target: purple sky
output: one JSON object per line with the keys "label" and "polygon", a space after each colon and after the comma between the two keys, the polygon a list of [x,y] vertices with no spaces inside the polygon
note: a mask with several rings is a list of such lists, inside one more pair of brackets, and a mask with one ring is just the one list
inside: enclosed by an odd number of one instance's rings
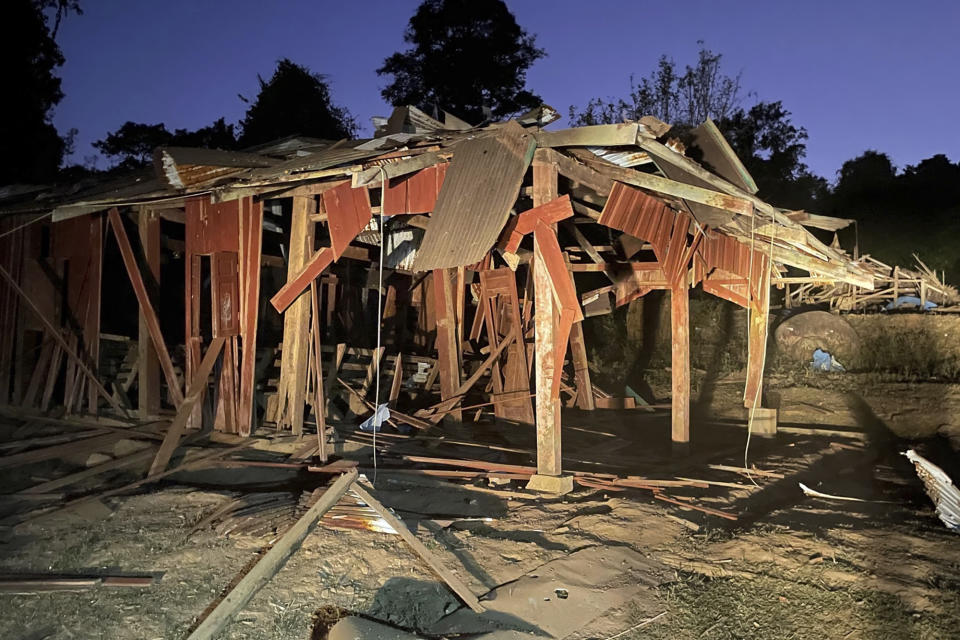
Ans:
{"label": "purple sky", "polygon": [[[518,21],[549,54],[528,72],[528,86],[565,115],[570,104],[581,106],[592,97],[625,95],[630,74],[647,75],[663,52],[682,65],[693,63],[700,38],[715,52],[723,53],[726,73],[742,72],[742,86],[761,100],[782,100],[795,122],[809,130],[807,162],[814,171],[832,180],[842,162],[872,148],[889,153],[899,168],[939,152],[960,161],[960,3],[955,1],[807,0],[790,4],[766,1],[711,2],[688,0],[680,3],[606,0],[542,2],[507,0]],[[81,3],[85,14],[65,19],[58,37],[67,60],[61,71],[65,96],[53,119],[60,130],[79,128],[74,162],[95,154],[90,144],[128,120],[166,123],[169,128],[198,128],[222,116],[236,123],[246,110],[238,95],[256,96],[258,74],[269,77],[278,58],[287,57],[327,76],[336,102],[349,108],[369,135],[369,116],[390,114],[378,91],[387,81],[374,73],[385,57],[403,47],[402,34],[418,0],[370,0],[360,3],[278,0],[195,1],[88,0]]]}

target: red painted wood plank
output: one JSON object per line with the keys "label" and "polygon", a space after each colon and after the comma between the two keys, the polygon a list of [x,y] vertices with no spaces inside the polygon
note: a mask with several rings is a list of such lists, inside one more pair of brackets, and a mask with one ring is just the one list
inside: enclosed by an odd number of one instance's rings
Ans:
{"label": "red painted wood plank", "polygon": [[340,185],[321,194],[327,216],[334,260],[338,260],[346,248],[363,228],[369,223],[372,216],[372,211],[369,198],[369,191],[365,188],[352,189],[349,182],[345,182]]}
{"label": "red painted wood plank", "polygon": [[334,251],[330,248],[321,248],[308,262],[298,275],[284,285],[271,299],[271,303],[278,312],[282,313],[298,297],[303,293],[313,280],[317,277],[335,260]]}

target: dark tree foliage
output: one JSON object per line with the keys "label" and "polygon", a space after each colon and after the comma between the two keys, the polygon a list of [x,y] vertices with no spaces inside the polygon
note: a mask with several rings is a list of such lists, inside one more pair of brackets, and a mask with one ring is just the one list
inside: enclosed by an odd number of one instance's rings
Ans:
{"label": "dark tree foliage", "polygon": [[960,281],[960,254],[956,249],[956,238],[960,236],[960,162],[953,163],[944,154],[937,154],[899,172],[888,155],[874,150],[869,150],[842,165],[830,199],[829,214],[858,219],[860,250],[891,264],[911,266],[914,252],[931,268],[946,271],[948,283]]}
{"label": "dark tree foliage", "polygon": [[177,129],[171,132],[161,123],[152,125],[128,121],[116,131],[109,133],[104,139],[94,142],[93,146],[106,156],[113,158],[116,162],[115,168],[131,169],[146,165],[151,161],[154,149],[160,146],[177,146],[234,149],[237,143],[233,125],[225,122],[224,118],[220,118],[211,125],[195,130]]}
{"label": "dark tree foliage", "polygon": [[[0,158],[0,184],[49,182],[55,177],[64,156],[68,151],[72,136],[61,138],[51,121],[53,109],[62,99],[61,80],[54,73],[64,62],[63,54],[54,39],[62,18],[70,12],[81,13],[76,0],[3,0],[0,4],[0,59],[4,60],[5,80],[4,116],[0,121],[0,138],[6,151]],[[52,31],[48,24],[46,12],[54,11],[54,25]]]}
{"label": "dark tree foliage", "polygon": [[693,127],[707,119],[722,120],[728,118],[740,104],[740,75],[728,76],[721,71],[722,54],[717,54],[704,47],[701,40],[696,66],[687,65],[682,73],[678,70],[676,62],[664,55],[659,58],[656,69],[637,83],[634,76],[630,76],[630,89],[626,98],[593,99],[580,111],[570,106],[570,122],[576,126],[615,123],[651,115],[679,127]]}
{"label": "dark tree foliage", "polygon": [[807,133],[804,128],[795,126],[790,119],[790,113],[778,102],[759,102],[748,110],[738,109],[727,118],[719,121],[717,125],[754,179],[758,187],[760,196],[778,206],[794,209],[816,209],[824,200],[828,191],[828,185],[825,179],[810,173],[805,163]]}
{"label": "dark tree foliage", "polygon": [[384,99],[394,106],[413,105],[429,113],[438,113],[442,109],[473,124],[478,124],[488,119],[507,117],[540,105],[541,99],[526,89],[526,72],[535,61],[546,54],[535,46],[535,37],[521,28],[502,0],[425,0],[410,19],[403,38],[412,48],[392,54],[377,71],[378,75],[392,76],[393,80],[381,92]]}
{"label": "dark tree foliage", "polygon": [[357,127],[356,122],[347,109],[333,104],[328,86],[323,76],[287,59],[281,59],[273,75],[267,82],[258,77],[260,88],[259,94],[250,106],[241,123],[242,133],[239,145],[246,147],[261,144],[292,135],[300,135],[330,140],[336,140],[354,137]]}
{"label": "dark tree foliage", "polygon": [[757,183],[759,196],[779,206],[796,209],[815,209],[828,192],[826,180],[810,173],[803,161],[806,153],[807,131],[792,124],[789,113],[780,102],[760,102],[748,109],[742,107],[740,75],[728,76],[722,69],[722,55],[707,49],[701,40],[696,65],[687,65],[681,73],[674,61],[666,56],[659,57],[656,69],[638,83],[631,76],[629,93],[626,98],[593,99],[582,109],[570,108],[570,123],[581,126],[636,120],[645,115],[652,115],[673,125],[670,134],[688,142],[688,132],[709,118],[714,120]]}

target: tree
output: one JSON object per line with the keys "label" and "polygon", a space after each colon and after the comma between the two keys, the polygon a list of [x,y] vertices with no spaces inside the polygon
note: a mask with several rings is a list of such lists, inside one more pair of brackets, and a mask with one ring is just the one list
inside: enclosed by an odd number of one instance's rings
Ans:
{"label": "tree", "polygon": [[226,124],[224,118],[220,118],[211,125],[192,131],[185,129],[177,129],[172,132],[168,131],[164,124],[147,124],[128,121],[117,130],[108,134],[104,139],[94,142],[93,146],[106,156],[113,158],[117,161],[114,168],[133,169],[146,165],[151,161],[154,149],[160,146],[179,146],[230,149],[235,149],[237,143],[233,125]]}
{"label": "tree", "polygon": [[300,135],[332,140],[354,137],[357,127],[356,122],[347,109],[333,104],[325,77],[285,58],[279,61],[272,77],[267,82],[258,76],[260,90],[241,123],[242,133],[239,144],[244,147],[265,143],[290,135]]}
{"label": "tree", "polygon": [[809,172],[805,162],[807,133],[804,128],[795,126],[791,121],[790,112],[785,109],[780,101],[758,103],[747,110],[737,109],[729,117],[718,122],[718,126],[754,179],[762,197],[779,206],[794,209],[817,209],[824,201],[828,192],[828,185],[826,180]]}
{"label": "tree", "polygon": [[412,48],[389,56],[377,71],[378,75],[393,76],[392,81],[380,92],[384,99],[394,106],[414,105],[428,113],[438,113],[442,109],[475,124],[494,118],[507,117],[540,105],[541,99],[526,89],[526,71],[546,53],[535,46],[535,38],[520,27],[502,0],[425,0],[411,17],[403,38]]}
{"label": "tree", "polygon": [[[61,80],[54,73],[64,62],[63,54],[55,40],[56,32],[63,18],[70,12],[81,13],[76,0],[4,0],[0,5],[0,56],[5,62],[6,75],[5,84],[4,116],[0,122],[0,137],[7,152],[0,159],[0,184],[46,182],[53,179],[72,141],[72,132],[65,138],[60,136],[51,121],[53,109],[62,99]],[[51,31],[45,12],[54,9],[54,26]]]}
{"label": "tree", "polygon": [[570,122],[576,126],[621,122],[625,120],[636,120],[645,115],[652,115],[675,126],[693,127],[710,118],[716,121],[728,118],[740,104],[740,74],[729,76],[721,72],[722,54],[713,53],[699,41],[700,47],[696,66],[687,65],[682,74],[678,72],[676,62],[664,55],[659,58],[656,69],[637,83],[634,76],[630,75],[630,90],[626,98],[593,99],[579,112],[574,106],[570,106]]}
{"label": "tree", "polygon": [[581,110],[570,107],[570,122],[580,126],[636,120],[646,115],[652,115],[673,125],[670,134],[686,143],[691,141],[690,130],[710,118],[715,122],[756,182],[760,196],[779,206],[797,209],[816,209],[828,193],[827,181],[809,172],[803,161],[806,153],[807,130],[793,125],[790,115],[781,102],[760,102],[745,110],[741,105],[741,75],[727,75],[722,68],[722,55],[707,49],[701,40],[696,64],[679,72],[676,62],[664,55],[659,58],[656,69],[637,83],[631,75],[629,93],[626,98],[593,99]]}

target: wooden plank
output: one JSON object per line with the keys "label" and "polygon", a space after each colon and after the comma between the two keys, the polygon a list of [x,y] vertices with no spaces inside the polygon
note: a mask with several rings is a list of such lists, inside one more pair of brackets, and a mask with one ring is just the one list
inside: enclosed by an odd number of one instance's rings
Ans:
{"label": "wooden plank", "polygon": [[183,401],[183,394],[181,390],[162,334],[157,316],[150,300],[119,213],[117,209],[113,207],[108,214],[108,218],[121,252],[128,276],[136,296],[151,339],[158,356],[160,363],[172,399],[178,408]]}
{"label": "wooden plank", "polygon": [[11,289],[24,301],[26,305],[36,316],[44,326],[50,336],[58,343],[62,350],[88,378],[97,389],[101,396],[105,398],[110,405],[122,415],[127,415],[127,411],[122,406],[106,389],[87,365],[70,346],[61,334],[60,330],[55,327],[36,304],[23,290],[14,278],[4,267],[0,265],[0,274],[8,283]]}
{"label": "wooden plank", "polygon": [[54,512],[121,494],[188,469],[198,468],[207,465],[214,460],[248,447],[254,444],[255,440],[249,439],[239,444],[221,449],[216,449],[154,475],[149,475],[145,478],[117,487],[71,500],[56,506],[53,510],[29,515],[24,518],[23,522],[49,515]]}
{"label": "wooden plank", "polygon": [[673,446],[677,452],[683,454],[688,453],[690,438],[689,404],[690,390],[689,318],[689,290],[686,282],[680,282],[671,288],[670,298],[671,306],[672,363],[671,373],[672,385],[671,408],[671,433]]}
{"label": "wooden plank", "polygon": [[29,464],[61,457],[65,455],[85,453],[110,445],[117,440],[122,439],[124,436],[114,433],[108,433],[102,435],[79,439],[66,443],[27,451],[16,454],[7,455],[0,457],[0,469],[4,469]]}
{"label": "wooden plank", "polygon": [[577,407],[583,410],[595,410],[595,402],[583,332],[582,322],[575,322],[571,330],[570,341],[571,358],[574,366],[577,394]]}
{"label": "wooden plank", "polygon": [[321,336],[319,320],[319,306],[318,285],[314,281],[311,285],[311,332],[314,349],[313,354],[313,365],[315,376],[315,382],[313,406],[317,430],[317,448],[320,460],[325,462],[328,456],[326,439],[327,429],[325,411],[326,404],[325,397],[325,389],[322,370],[322,359]]}
{"label": "wooden plank", "polygon": [[154,456],[154,446],[144,450],[122,457],[114,459],[68,475],[35,485],[22,491],[23,494],[41,494],[75,484],[107,472],[147,462]]}
{"label": "wooden plank", "polygon": [[358,482],[353,485],[352,490],[357,496],[373,509],[395,530],[414,552],[418,556],[460,597],[462,601],[475,612],[482,613],[485,609],[475,595],[463,581],[452,572],[442,565],[438,558],[416,537],[402,521],[381,503],[365,488]]}
{"label": "wooden plank", "polygon": [[263,586],[267,584],[286,563],[293,553],[297,550],[325,513],[335,505],[340,499],[354,484],[358,476],[357,470],[353,469],[343,474],[323,493],[315,504],[293,525],[288,529],[273,546],[235,586],[188,637],[188,640],[211,640],[219,635],[236,613],[244,607]]}
{"label": "wooden plank", "polygon": [[395,406],[400,394],[403,377],[402,364],[402,353],[398,353],[395,361],[391,387],[390,391],[389,400],[391,406]]}
{"label": "wooden plank", "polygon": [[207,385],[207,380],[220,353],[225,342],[225,338],[215,338],[211,343],[191,381],[188,394],[181,404],[174,419],[171,423],[152,463],[148,472],[150,476],[155,475],[165,470],[173,453],[179,445],[180,438],[186,427],[187,420],[194,406],[202,395]]}

